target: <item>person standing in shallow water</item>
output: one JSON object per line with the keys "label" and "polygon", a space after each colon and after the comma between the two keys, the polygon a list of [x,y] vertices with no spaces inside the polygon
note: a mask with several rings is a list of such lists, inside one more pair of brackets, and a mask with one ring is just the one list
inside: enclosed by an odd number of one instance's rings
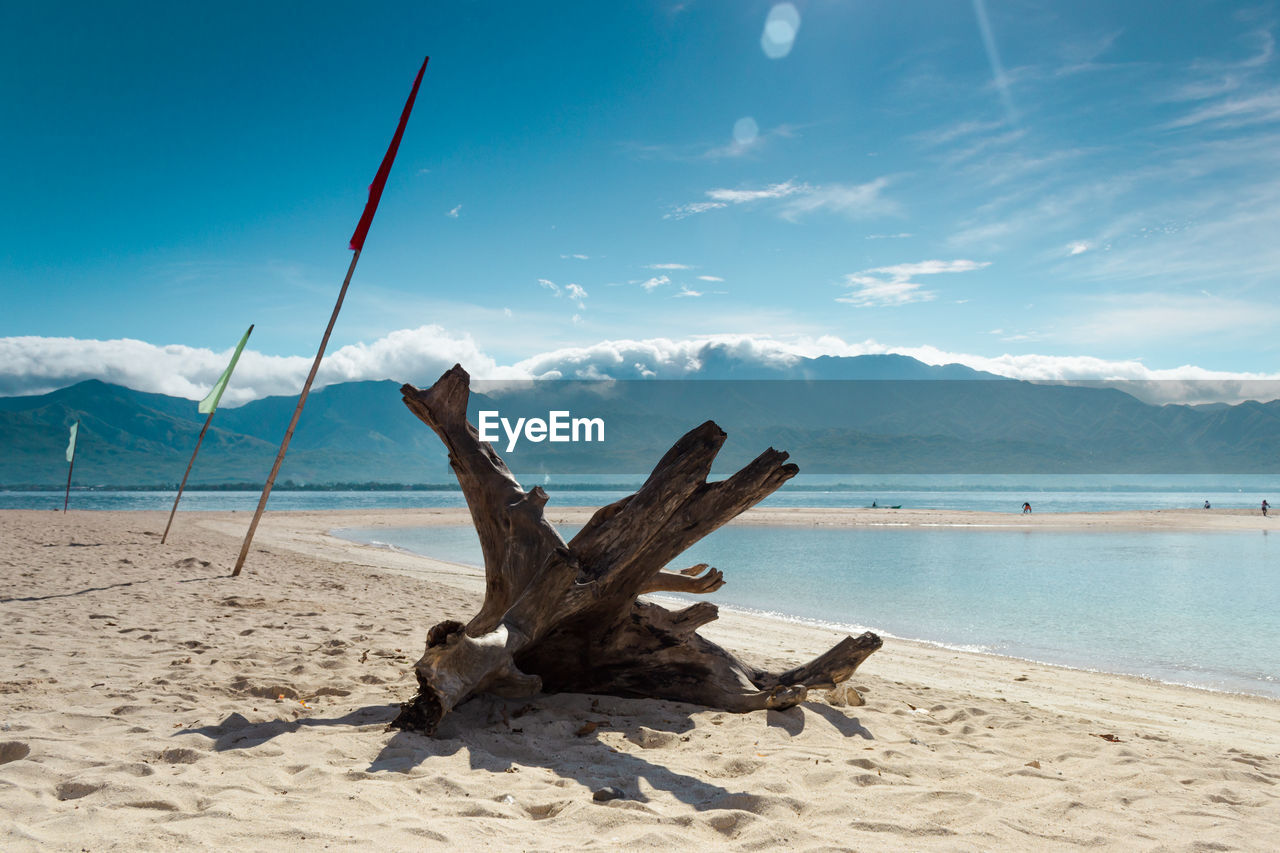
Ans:
{"label": "person standing in shallow water", "polygon": [[1029,502],[1025,502],[1022,506],[1022,514],[1029,514],[1033,511]]}
{"label": "person standing in shallow water", "polygon": [[1267,516],[1267,512],[1269,507],[1269,505],[1266,499],[1263,499],[1261,506],[1262,514],[1264,517]]}

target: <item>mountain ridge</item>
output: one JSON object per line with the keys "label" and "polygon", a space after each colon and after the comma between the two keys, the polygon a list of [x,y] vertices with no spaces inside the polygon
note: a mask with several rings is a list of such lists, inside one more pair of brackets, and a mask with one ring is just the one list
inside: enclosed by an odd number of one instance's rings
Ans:
{"label": "mountain ridge", "polygon": [[[521,442],[509,453],[505,437],[494,446],[516,473],[644,473],[681,434],[704,420],[715,419],[730,435],[715,470],[737,468],[769,445],[786,449],[806,473],[1234,473],[1280,471],[1274,450],[1280,437],[1280,401],[1204,406],[1152,406],[1116,389],[1030,383],[982,373],[960,365],[930,366],[904,356],[820,357],[762,373],[725,355],[699,380],[474,382],[470,416],[485,407],[512,418],[546,417],[551,409],[602,417],[609,427],[604,445]],[[75,483],[126,487],[176,485],[204,420],[195,401],[133,390],[94,379],[41,395],[0,398],[0,486],[58,486],[65,481],[67,426],[81,419]],[[452,481],[442,443],[400,401],[399,382],[384,380],[333,384],[311,394],[278,480],[312,484],[345,482],[444,483]],[[296,402],[296,397],[269,397],[217,412],[191,476],[192,485],[263,482]]]}

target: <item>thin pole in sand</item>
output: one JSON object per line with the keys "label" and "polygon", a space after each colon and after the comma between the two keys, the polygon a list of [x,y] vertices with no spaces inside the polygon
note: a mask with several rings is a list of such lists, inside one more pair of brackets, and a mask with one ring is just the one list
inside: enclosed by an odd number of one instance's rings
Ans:
{"label": "thin pole in sand", "polygon": [[213,418],[214,412],[210,412],[203,426],[183,477],[162,537],[161,544],[165,544],[169,530],[173,522],[176,511],[190,473],[202,442]]}
{"label": "thin pole in sand", "polygon": [[236,367],[240,356],[255,327],[251,324],[235,349],[227,366],[207,395],[198,405],[198,412],[207,413],[208,416],[202,428],[177,493],[162,539],[161,544],[165,543],[188,478],[201,445],[222,396]]}
{"label": "thin pole in sand", "polygon": [[310,390],[320,365],[358,260],[361,253],[361,249],[356,249],[352,258],[338,297],[310,371],[305,382],[296,407],[265,485],[233,571],[232,576],[238,576],[241,572],[251,545],[253,537],[268,500],[272,488],[281,466]]}
{"label": "thin pole in sand", "polygon": [[315,377],[317,373],[363,247],[364,241],[371,223],[396,154],[428,62],[428,56],[419,69],[391,142],[369,189],[368,200],[349,244],[353,255],[330,319],[269,476],[266,482],[256,510],[232,573],[233,577],[239,576],[247,557],[254,535]]}
{"label": "thin pole in sand", "polygon": [[64,514],[66,513],[69,503],[69,493],[72,481],[72,475],[74,468],[74,462],[79,422],[78,418],[70,432],[70,440],[66,456],[69,464],[69,468],[64,501]]}

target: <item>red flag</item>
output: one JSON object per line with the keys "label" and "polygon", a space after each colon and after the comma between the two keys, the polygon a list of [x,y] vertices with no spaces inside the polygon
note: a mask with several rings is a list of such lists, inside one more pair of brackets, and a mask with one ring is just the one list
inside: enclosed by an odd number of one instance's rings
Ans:
{"label": "red flag", "polygon": [[429,59],[426,57],[417,75],[392,140],[372,183],[369,188],[368,199],[362,215],[349,243],[349,248],[354,251],[360,251],[363,247],[366,236],[376,210],[410,114]]}

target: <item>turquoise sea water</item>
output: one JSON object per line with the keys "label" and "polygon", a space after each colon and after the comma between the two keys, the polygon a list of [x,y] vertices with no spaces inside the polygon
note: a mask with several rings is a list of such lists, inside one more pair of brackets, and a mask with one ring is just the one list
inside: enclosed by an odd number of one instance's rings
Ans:
{"label": "turquoise sea water", "polygon": [[[895,528],[843,530],[732,526],[715,533],[684,555],[689,563],[708,561],[724,570],[730,582],[710,599],[722,604],[846,626],[1065,665],[1141,675],[1200,686],[1280,696],[1280,539],[1261,532],[1101,532]],[[764,502],[765,506],[863,507],[871,505],[1018,513],[1024,499],[1039,513],[1200,507],[1209,499],[1215,509],[1257,509],[1263,498],[1280,505],[1280,477],[1273,475],[1038,475],[800,475]],[[460,491],[274,491],[269,510],[347,510],[465,506]],[[471,528],[349,532],[353,536],[451,560],[480,564],[478,544]],[[642,476],[524,478],[526,485],[544,484],[551,496],[550,506],[602,506],[633,492]],[[71,510],[168,510],[175,492],[75,489],[71,496]],[[189,491],[183,497],[182,510],[231,510],[253,513],[259,492]],[[0,509],[62,509],[63,492],[0,491]]]}
{"label": "turquoise sea water", "polygon": [[[764,506],[859,507],[878,505],[953,510],[1016,511],[1028,500],[1037,512],[1095,511],[1201,507],[1206,499],[1218,508],[1258,508],[1263,498],[1280,505],[1280,475],[807,475],[801,474],[763,502]],[[464,507],[462,492],[452,489],[425,491],[295,491],[279,489],[272,493],[268,509],[285,510]],[[643,476],[542,476],[524,479],[525,486],[542,485],[550,492],[550,507],[601,506],[628,495],[644,480]],[[71,508],[86,510],[168,510],[172,504],[175,491],[120,491],[76,488],[71,493]],[[188,491],[183,496],[182,509],[254,511],[260,494],[256,491]],[[0,509],[62,509],[63,491],[0,491]]]}
{"label": "turquoise sea water", "polygon": [[[1280,519],[1275,532],[1097,532],[940,528],[891,528],[826,529],[740,525],[723,528],[688,550],[677,567],[706,561],[726,572],[727,585],[707,599],[723,605],[840,626],[1073,667],[1139,675],[1176,683],[1280,697]],[[391,546],[456,562],[482,565],[478,541],[471,527],[348,529],[334,532],[357,541]],[[569,539],[577,528],[565,527],[561,533]]]}

